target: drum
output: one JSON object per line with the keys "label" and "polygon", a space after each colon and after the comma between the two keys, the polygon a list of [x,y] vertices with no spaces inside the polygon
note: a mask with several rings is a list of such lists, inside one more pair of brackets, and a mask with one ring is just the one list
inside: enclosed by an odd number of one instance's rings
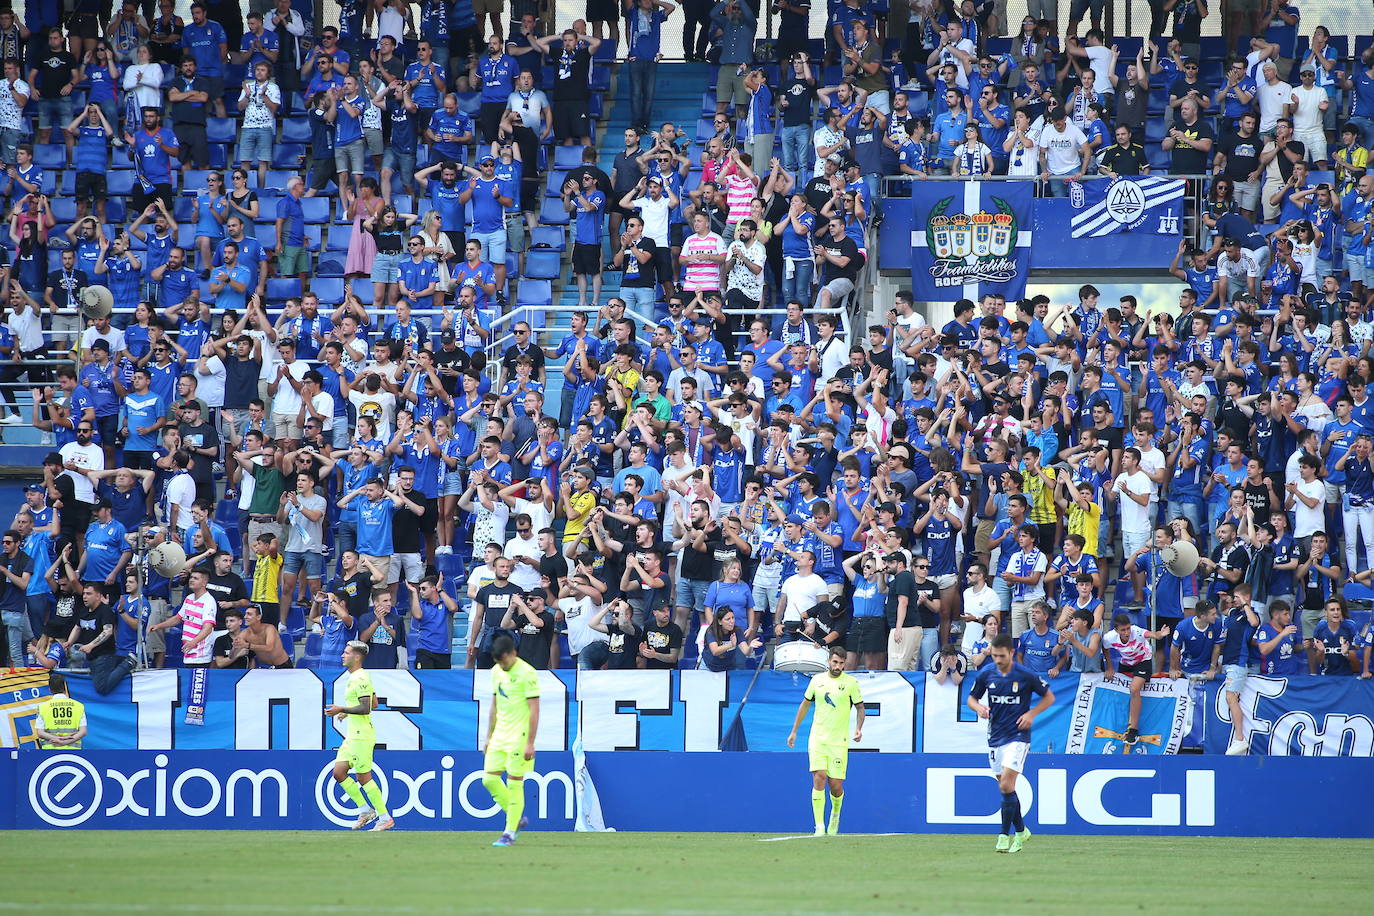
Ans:
{"label": "drum", "polygon": [[777,646],[774,651],[774,670],[814,674],[828,670],[828,650],[807,640],[799,640]]}

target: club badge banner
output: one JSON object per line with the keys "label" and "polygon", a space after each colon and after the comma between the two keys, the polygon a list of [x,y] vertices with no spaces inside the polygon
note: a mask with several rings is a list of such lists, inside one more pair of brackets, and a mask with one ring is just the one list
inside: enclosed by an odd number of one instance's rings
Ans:
{"label": "club badge banner", "polygon": [[1182,179],[1169,179],[1145,176],[1131,176],[1109,181],[1099,179],[1072,183],[1070,200],[1073,211],[1070,224],[1072,238],[1099,237],[1119,233],[1140,233],[1177,236],[1182,232],[1183,203],[1187,185]]}
{"label": "club badge banner", "polygon": [[1012,300],[1022,298],[1031,264],[1033,182],[913,182],[912,196],[913,218],[911,234],[913,291],[919,301],[952,301],[964,298],[975,300],[988,293],[1001,294]]}

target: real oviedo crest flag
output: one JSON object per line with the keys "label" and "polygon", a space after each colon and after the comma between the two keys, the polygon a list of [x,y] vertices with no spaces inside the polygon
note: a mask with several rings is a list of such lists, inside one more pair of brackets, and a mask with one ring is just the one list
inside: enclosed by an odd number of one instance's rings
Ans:
{"label": "real oviedo crest flag", "polygon": [[1096,180],[1074,183],[1070,199],[1073,212],[1071,219],[1071,238],[1096,237],[1125,232],[1138,232],[1162,235],[1181,235],[1185,182],[1181,179],[1170,179],[1148,176],[1132,176],[1110,181]]}
{"label": "real oviedo crest flag", "polygon": [[913,292],[919,301],[953,301],[963,298],[976,300],[985,294],[996,293],[1013,300],[1023,297],[1031,260],[1033,182],[949,182],[913,183]]}

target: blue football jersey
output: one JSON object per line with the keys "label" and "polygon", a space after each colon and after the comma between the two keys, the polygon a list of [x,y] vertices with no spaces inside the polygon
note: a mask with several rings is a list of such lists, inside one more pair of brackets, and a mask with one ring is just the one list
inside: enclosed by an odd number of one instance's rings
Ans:
{"label": "blue football jersey", "polygon": [[1042,677],[1022,666],[1013,664],[1010,672],[1003,674],[995,665],[979,671],[969,695],[982,702],[985,693],[987,698],[984,702],[989,707],[988,726],[989,731],[988,746],[994,748],[1014,742],[1030,742],[1030,730],[1019,728],[1018,719],[1033,706],[1036,698],[1045,695],[1050,689]]}

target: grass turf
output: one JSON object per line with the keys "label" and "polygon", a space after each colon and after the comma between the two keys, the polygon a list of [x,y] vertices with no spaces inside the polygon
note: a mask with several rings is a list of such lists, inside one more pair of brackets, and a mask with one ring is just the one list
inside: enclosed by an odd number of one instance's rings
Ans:
{"label": "grass turf", "polygon": [[492,833],[407,832],[399,828],[383,835],[317,832],[138,831],[12,831],[0,836],[0,862],[6,863],[0,910],[65,912],[274,913],[489,912],[512,916],[592,912],[605,916],[691,916],[726,913],[1140,913],[1348,912],[1374,890],[1374,880],[1362,866],[1374,852],[1372,840],[1289,840],[1240,838],[1035,836],[1018,856],[995,854],[993,836],[859,836],[762,842],[760,835],[635,833],[587,834],[526,832],[514,849],[491,849]]}

